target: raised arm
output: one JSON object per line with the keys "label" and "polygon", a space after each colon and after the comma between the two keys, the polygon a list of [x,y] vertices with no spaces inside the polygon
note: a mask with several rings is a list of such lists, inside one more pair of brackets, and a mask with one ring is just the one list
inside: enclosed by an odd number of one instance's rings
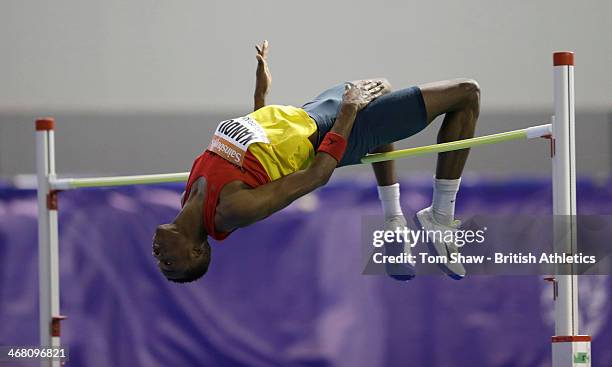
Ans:
{"label": "raised arm", "polygon": [[[304,195],[327,183],[338,163],[331,155],[325,152],[318,152],[315,156],[313,163],[307,168],[261,186],[254,189],[241,190],[231,195],[217,206],[217,213],[222,224],[219,228],[224,231],[229,231],[239,227],[243,227],[260,220],[285,207],[295,200]],[[368,82],[369,83],[353,84],[347,85],[343,98],[342,104],[334,125],[331,130],[348,140],[357,113],[371,101],[381,95],[384,87],[380,83]]]}
{"label": "raised arm", "polygon": [[256,58],[257,58],[256,81],[254,96],[254,111],[266,105],[265,100],[267,94],[271,85],[271,74],[267,63],[268,41],[266,40],[260,45],[256,45],[255,47],[257,51]]}

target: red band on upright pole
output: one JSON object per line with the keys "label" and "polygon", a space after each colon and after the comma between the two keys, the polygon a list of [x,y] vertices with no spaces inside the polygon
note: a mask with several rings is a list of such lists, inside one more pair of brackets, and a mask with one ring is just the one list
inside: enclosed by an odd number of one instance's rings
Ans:
{"label": "red band on upright pole", "polygon": [[572,52],[555,52],[553,55],[553,62],[554,66],[567,65],[574,65],[574,53]]}
{"label": "red band on upright pole", "polygon": [[592,340],[591,336],[585,335],[576,335],[572,336],[553,336],[552,338],[552,342],[555,343],[576,342],[591,342]]}
{"label": "red band on upright pole", "polygon": [[54,316],[52,319],[51,324],[51,336],[54,337],[61,337],[61,333],[60,322],[68,317],[61,315],[58,316]]}
{"label": "red band on upright pole", "polygon": [[51,190],[47,195],[47,208],[50,210],[58,210],[58,191],[56,190]]}
{"label": "red band on upright pole", "polygon": [[54,118],[48,117],[44,117],[46,118],[40,118],[36,120],[36,130],[38,131],[53,130],[54,128],[55,122]]}

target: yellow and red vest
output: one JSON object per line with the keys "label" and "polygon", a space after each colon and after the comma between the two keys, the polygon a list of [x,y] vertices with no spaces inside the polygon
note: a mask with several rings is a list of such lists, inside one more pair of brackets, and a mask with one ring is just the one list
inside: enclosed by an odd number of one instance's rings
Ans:
{"label": "yellow and red vest", "polygon": [[268,105],[244,117],[224,121],[219,124],[207,150],[194,161],[187,184],[183,204],[189,196],[193,183],[200,177],[205,177],[207,182],[205,201],[203,207],[203,221],[207,234],[218,240],[224,240],[231,232],[216,232],[214,221],[217,203],[223,186],[232,181],[238,180],[254,188],[308,167],[314,158],[314,149],[308,137],[317,131],[316,122],[302,109],[291,106]]}

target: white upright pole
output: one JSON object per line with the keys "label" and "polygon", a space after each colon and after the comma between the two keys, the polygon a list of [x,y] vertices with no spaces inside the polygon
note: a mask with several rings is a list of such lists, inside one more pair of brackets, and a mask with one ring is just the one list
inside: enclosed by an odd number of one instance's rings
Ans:
{"label": "white upright pole", "polygon": [[[39,267],[39,319],[40,345],[44,347],[60,347],[60,335],[59,321],[63,318],[59,313],[59,285],[57,199],[55,191],[50,190],[49,179],[55,177],[54,121],[51,117],[36,120],[36,158],[38,189],[37,193],[38,205],[38,245]],[[59,361],[48,361],[42,360],[41,366],[61,366]]]}
{"label": "white upright pole", "polygon": [[[560,253],[575,254],[577,249],[576,218],[576,175],[575,152],[574,70],[574,54],[570,52],[557,52],[553,54],[554,74],[554,114],[552,128],[553,194],[554,236],[554,250]],[[579,335],[578,286],[578,278],[575,274],[573,265],[560,265],[557,277],[558,296],[555,300],[555,335],[552,339],[553,347],[553,367],[590,366],[590,337],[585,335]]]}

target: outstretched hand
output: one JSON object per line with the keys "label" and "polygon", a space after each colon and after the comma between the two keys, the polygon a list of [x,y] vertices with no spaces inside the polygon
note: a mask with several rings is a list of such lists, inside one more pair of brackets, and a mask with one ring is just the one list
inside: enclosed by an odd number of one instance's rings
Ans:
{"label": "outstretched hand", "polygon": [[269,45],[267,40],[264,40],[261,45],[255,45],[256,51],[257,51],[256,58],[258,63],[256,73],[256,89],[255,91],[256,95],[260,95],[263,96],[267,94],[271,85],[272,80],[270,71],[268,66],[267,59],[268,49]]}
{"label": "outstretched hand", "polygon": [[346,83],[343,98],[343,104],[349,105],[355,107],[359,111],[366,107],[370,102],[386,93],[386,87],[381,80],[359,80],[361,81],[350,82]]}

